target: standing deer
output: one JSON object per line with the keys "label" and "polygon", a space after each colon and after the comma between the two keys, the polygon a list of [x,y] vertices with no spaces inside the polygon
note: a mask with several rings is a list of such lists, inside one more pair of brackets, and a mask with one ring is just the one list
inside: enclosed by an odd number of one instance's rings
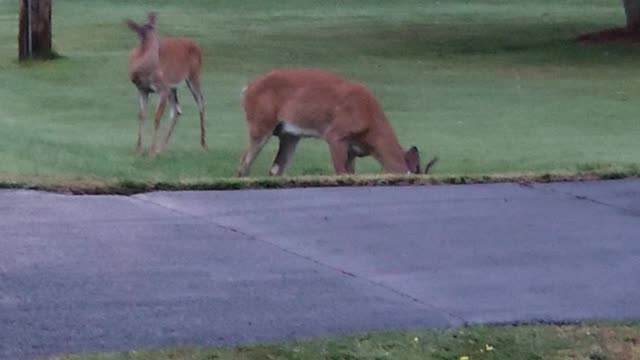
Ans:
{"label": "standing deer", "polygon": [[[248,175],[251,165],[271,136],[279,137],[279,147],[270,171],[270,175],[279,176],[283,174],[301,138],[306,137],[322,138],[329,144],[335,174],[355,174],[355,157],[373,156],[382,166],[384,171],[390,173],[420,173],[420,159],[418,149],[414,146],[405,152],[401,146],[379,103],[371,92],[361,84],[344,78],[336,74],[318,69],[279,69],[253,80],[243,91],[243,104],[249,135],[249,144],[241,159],[237,174],[241,177]],[[438,159],[434,158],[425,166],[424,173],[428,172]]]}
{"label": "standing deer", "polygon": [[[137,143],[137,152],[142,154],[143,132],[149,94],[157,92],[160,97],[155,113],[152,144],[149,153],[152,157],[163,150],[167,145],[176,125],[178,118],[182,113],[177,94],[177,87],[184,81],[192,94],[197,104],[200,116],[201,144],[203,149],[207,150],[205,127],[205,113],[204,100],[200,86],[201,64],[201,50],[195,43],[188,39],[182,38],[160,38],[156,30],[156,13],[150,13],[145,24],[140,25],[131,20],[127,21],[127,26],[139,36],[139,45],[130,51],[129,60],[129,78],[139,91],[139,123]],[[157,132],[168,100],[170,108],[170,125],[162,144],[157,152]]]}

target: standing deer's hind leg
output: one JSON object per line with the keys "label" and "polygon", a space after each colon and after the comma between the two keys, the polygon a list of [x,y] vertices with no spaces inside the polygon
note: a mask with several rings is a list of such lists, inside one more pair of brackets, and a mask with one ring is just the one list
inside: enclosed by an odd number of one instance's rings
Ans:
{"label": "standing deer's hind leg", "polygon": [[177,88],[173,88],[172,91],[172,95],[175,102],[177,114],[180,115],[182,115],[182,111],[178,97]]}
{"label": "standing deer's hind leg", "polygon": [[170,124],[168,129],[164,140],[159,150],[162,151],[166,148],[171,137],[175,129],[178,119],[182,113],[180,108],[178,99],[177,94],[177,89],[174,88],[170,90],[170,94],[168,98],[170,109]]}
{"label": "standing deer's hind leg", "polygon": [[205,105],[204,98],[201,91],[200,82],[197,77],[193,77],[186,80],[186,83],[193,96],[198,108],[200,118],[201,140],[200,138],[201,145],[204,150],[208,149],[206,140],[205,117]]}
{"label": "standing deer's hind leg", "polygon": [[139,108],[138,117],[139,121],[137,141],[136,148],[136,153],[141,154],[143,150],[142,145],[143,147],[143,137],[144,125],[146,114],[146,110],[148,102],[149,94],[148,92],[139,89]]}

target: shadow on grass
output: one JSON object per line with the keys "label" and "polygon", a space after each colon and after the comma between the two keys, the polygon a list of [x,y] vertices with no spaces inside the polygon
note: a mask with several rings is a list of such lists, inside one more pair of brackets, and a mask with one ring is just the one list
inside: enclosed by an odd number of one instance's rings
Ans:
{"label": "shadow on grass", "polygon": [[526,19],[518,23],[516,19],[507,22],[475,23],[430,23],[381,24],[374,22],[355,22],[342,24],[338,27],[300,33],[283,32],[268,34],[265,39],[277,42],[284,48],[293,48],[319,56],[330,45],[338,57],[367,55],[377,57],[413,60],[439,58],[474,61],[474,57],[499,57],[508,58],[516,62],[534,65],[554,64],[583,65],[595,64],[610,65],[614,62],[633,62],[640,53],[640,47],[630,43],[609,43],[587,44],[575,40],[579,35],[593,29],[602,28],[602,24],[570,22],[551,22],[541,19],[537,22]]}

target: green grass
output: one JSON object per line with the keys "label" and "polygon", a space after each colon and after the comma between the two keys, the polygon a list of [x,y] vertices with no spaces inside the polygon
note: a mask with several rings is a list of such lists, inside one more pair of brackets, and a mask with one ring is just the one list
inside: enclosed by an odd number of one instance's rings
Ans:
{"label": "green grass", "polygon": [[640,359],[640,326],[636,323],[629,324],[577,325],[565,326],[477,327],[439,331],[389,332],[348,337],[234,348],[183,348],[168,350],[144,351],[134,351],[118,354],[56,357],[55,360],[250,360],[445,360],[507,360],[552,360],[579,359],[602,360]]}
{"label": "green grass", "polygon": [[[639,48],[626,45],[580,45],[571,41],[576,35],[624,23],[621,3],[608,0],[527,1],[485,0],[368,0],[350,1],[280,0],[100,1],[68,0],[54,3],[54,47],[64,58],[49,62],[18,65],[16,61],[17,2],[0,0],[0,182],[6,185],[47,186],[141,184],[218,184],[235,175],[237,163],[246,143],[246,129],[240,105],[240,89],[249,80],[275,67],[306,66],[327,68],[362,81],[378,95],[403,145],[417,144],[426,157],[437,153],[442,159],[435,169],[435,175],[465,177],[511,173],[567,173],[606,168],[628,174],[638,170],[640,155],[636,94],[640,92]],[[137,103],[135,89],[126,76],[127,51],[137,40],[123,23],[128,16],[140,21],[151,8],[158,11],[161,34],[192,37],[204,48],[204,90],[207,103],[210,152],[199,150],[197,111],[187,92],[182,90],[183,115],[168,150],[155,160],[134,155]],[[332,169],[327,148],[321,140],[303,141],[293,161],[290,175],[331,175]],[[255,164],[252,175],[265,175],[278,143],[272,140]],[[358,161],[358,173],[378,173],[381,167],[370,158]],[[150,126],[147,127],[146,146],[150,139]]]}

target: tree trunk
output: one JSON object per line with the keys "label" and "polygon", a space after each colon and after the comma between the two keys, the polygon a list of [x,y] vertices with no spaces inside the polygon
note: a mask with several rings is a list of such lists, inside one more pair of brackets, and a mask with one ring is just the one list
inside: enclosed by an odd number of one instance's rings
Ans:
{"label": "tree trunk", "polygon": [[20,0],[20,11],[18,43],[19,60],[32,59],[50,59],[54,57],[52,49],[51,13],[52,5],[52,0]]}
{"label": "tree trunk", "polygon": [[626,16],[626,21],[627,29],[631,32],[636,32],[640,31],[640,0],[623,0],[624,7]]}

